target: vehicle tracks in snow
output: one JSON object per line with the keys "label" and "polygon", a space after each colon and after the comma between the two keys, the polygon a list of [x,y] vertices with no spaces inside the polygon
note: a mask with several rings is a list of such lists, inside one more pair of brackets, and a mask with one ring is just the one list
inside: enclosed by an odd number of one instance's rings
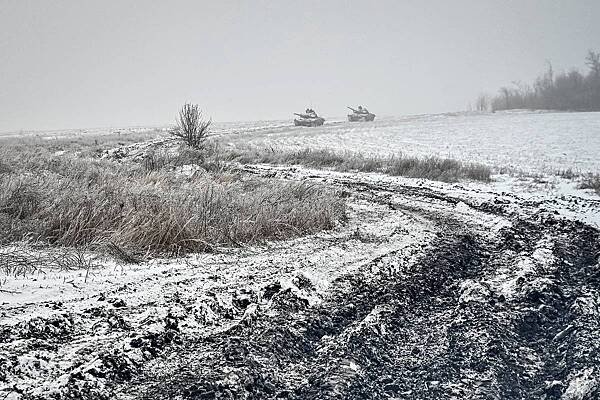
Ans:
{"label": "vehicle tracks in snow", "polygon": [[[417,220],[427,221],[434,238],[424,246],[391,251],[364,262],[359,268],[334,280],[322,302],[311,304],[289,288],[275,293],[266,305],[258,307],[251,316],[227,330],[204,337],[182,337],[184,345],[173,349],[158,363],[152,363],[121,395],[144,392],[143,398],[236,399],[286,398],[291,399],[405,399],[596,398],[600,393],[598,373],[600,343],[597,282],[600,277],[597,255],[600,248],[598,230],[581,223],[558,218],[548,213],[521,214],[482,203],[439,195],[426,188],[388,187],[333,180],[356,195],[407,213]],[[498,224],[498,217],[509,219],[509,223]]]}
{"label": "vehicle tracks in snow", "polygon": [[[0,337],[0,351],[21,354],[5,363],[11,368],[5,381],[24,374],[15,358],[33,357],[33,341],[45,338],[52,358],[75,358],[63,371],[44,372],[42,378],[17,381],[23,398],[78,398],[285,399],[535,399],[591,399],[600,396],[599,360],[600,354],[599,232],[596,228],[561,217],[539,206],[504,197],[470,195],[469,191],[449,193],[422,185],[406,185],[400,180],[373,181],[360,174],[342,174],[263,167],[245,167],[247,171],[277,178],[323,181],[349,193],[353,218],[339,233],[303,238],[237,254],[199,256],[181,268],[166,269],[137,282],[116,286],[103,294],[114,306],[82,307],[77,299],[57,307],[60,315],[22,326],[22,336],[14,329]],[[59,377],[64,385],[52,388],[52,394],[26,387]],[[77,346],[61,353],[56,348]],[[128,301],[118,303],[120,295]]]}

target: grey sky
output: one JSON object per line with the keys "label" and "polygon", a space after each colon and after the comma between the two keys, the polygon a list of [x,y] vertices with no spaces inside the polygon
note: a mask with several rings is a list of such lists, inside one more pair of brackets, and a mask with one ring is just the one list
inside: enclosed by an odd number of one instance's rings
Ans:
{"label": "grey sky", "polygon": [[217,121],[291,118],[291,113],[311,105],[323,115],[344,115],[346,105],[363,104],[379,115],[394,115],[462,110],[482,89],[492,92],[514,80],[531,81],[544,67],[544,60],[551,60],[557,70],[575,67],[585,70],[583,60],[589,47],[600,50],[600,1],[501,0],[379,1],[123,1],[0,0],[0,130],[37,129],[131,125],[171,124],[180,105],[187,101],[198,103]]}

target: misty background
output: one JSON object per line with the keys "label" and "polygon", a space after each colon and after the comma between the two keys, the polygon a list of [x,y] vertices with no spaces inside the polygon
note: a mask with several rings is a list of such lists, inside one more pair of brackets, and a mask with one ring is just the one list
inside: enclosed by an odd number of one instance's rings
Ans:
{"label": "misty background", "polygon": [[168,1],[48,1],[0,0],[0,131],[134,125],[158,125],[172,123],[179,107],[186,101],[197,103],[216,121],[286,119],[310,105],[325,116],[344,116],[346,105],[363,104],[379,115],[399,115],[464,110],[481,91],[496,94],[499,88],[515,80],[531,82],[550,60],[555,70],[585,69],[584,58],[589,49],[600,49],[599,0],[556,1],[544,0],[512,1],[302,1]]}

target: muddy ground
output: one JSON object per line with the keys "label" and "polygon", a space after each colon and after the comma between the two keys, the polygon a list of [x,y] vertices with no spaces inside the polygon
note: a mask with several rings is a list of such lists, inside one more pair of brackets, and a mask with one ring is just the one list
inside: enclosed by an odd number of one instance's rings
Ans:
{"label": "muddy ground", "polygon": [[[344,174],[262,166],[245,168],[246,172],[278,178],[323,181],[339,187],[349,197],[350,221],[335,231],[260,247],[161,262],[128,273],[123,265],[119,276],[97,274],[88,286],[72,280],[69,291],[55,298],[42,297],[32,301],[7,300],[0,314],[0,399],[548,399],[600,399],[600,233],[597,228],[557,213],[552,200],[535,202],[514,195],[490,193],[458,186],[442,190],[427,184],[407,184],[401,179],[374,179],[358,174]],[[575,207],[600,208],[599,204],[574,198],[562,199]]]}

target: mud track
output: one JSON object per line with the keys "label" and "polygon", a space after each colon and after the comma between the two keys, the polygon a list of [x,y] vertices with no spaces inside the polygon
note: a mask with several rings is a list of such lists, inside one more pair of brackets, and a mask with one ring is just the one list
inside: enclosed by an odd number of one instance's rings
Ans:
{"label": "mud track", "polygon": [[[556,215],[542,204],[464,190],[452,194],[424,185],[407,185],[399,180],[371,180],[363,176],[270,167],[245,167],[245,172],[287,179],[328,182],[346,193],[354,210],[349,224],[338,233],[288,242],[256,254],[216,255],[181,269],[172,269],[64,304],[24,305],[3,311],[5,319],[42,306],[57,310],[49,317],[36,317],[15,325],[0,325],[0,383],[6,383],[0,394],[17,395],[9,398],[164,399],[600,399],[600,233],[596,228]],[[35,374],[23,368],[23,359],[40,361],[40,345],[46,363],[58,365]]]}
{"label": "mud track", "polygon": [[[227,330],[206,336],[182,335],[180,344],[169,349],[159,362],[149,364],[142,374],[119,390],[122,395],[143,398],[228,399],[374,399],[405,398],[415,399],[594,398],[600,396],[598,376],[600,337],[598,310],[598,286],[600,274],[597,257],[600,250],[598,231],[581,223],[558,219],[543,211],[532,215],[516,215],[487,203],[469,205],[476,211],[467,215],[456,214],[456,204],[466,201],[445,196],[425,188],[389,187],[339,179],[336,183],[357,195],[430,222],[434,240],[415,252],[394,250],[365,262],[358,270],[335,279],[326,298],[314,306],[288,289],[278,291],[256,308],[252,315]],[[511,223],[493,232],[482,221],[487,216],[507,218]]]}

